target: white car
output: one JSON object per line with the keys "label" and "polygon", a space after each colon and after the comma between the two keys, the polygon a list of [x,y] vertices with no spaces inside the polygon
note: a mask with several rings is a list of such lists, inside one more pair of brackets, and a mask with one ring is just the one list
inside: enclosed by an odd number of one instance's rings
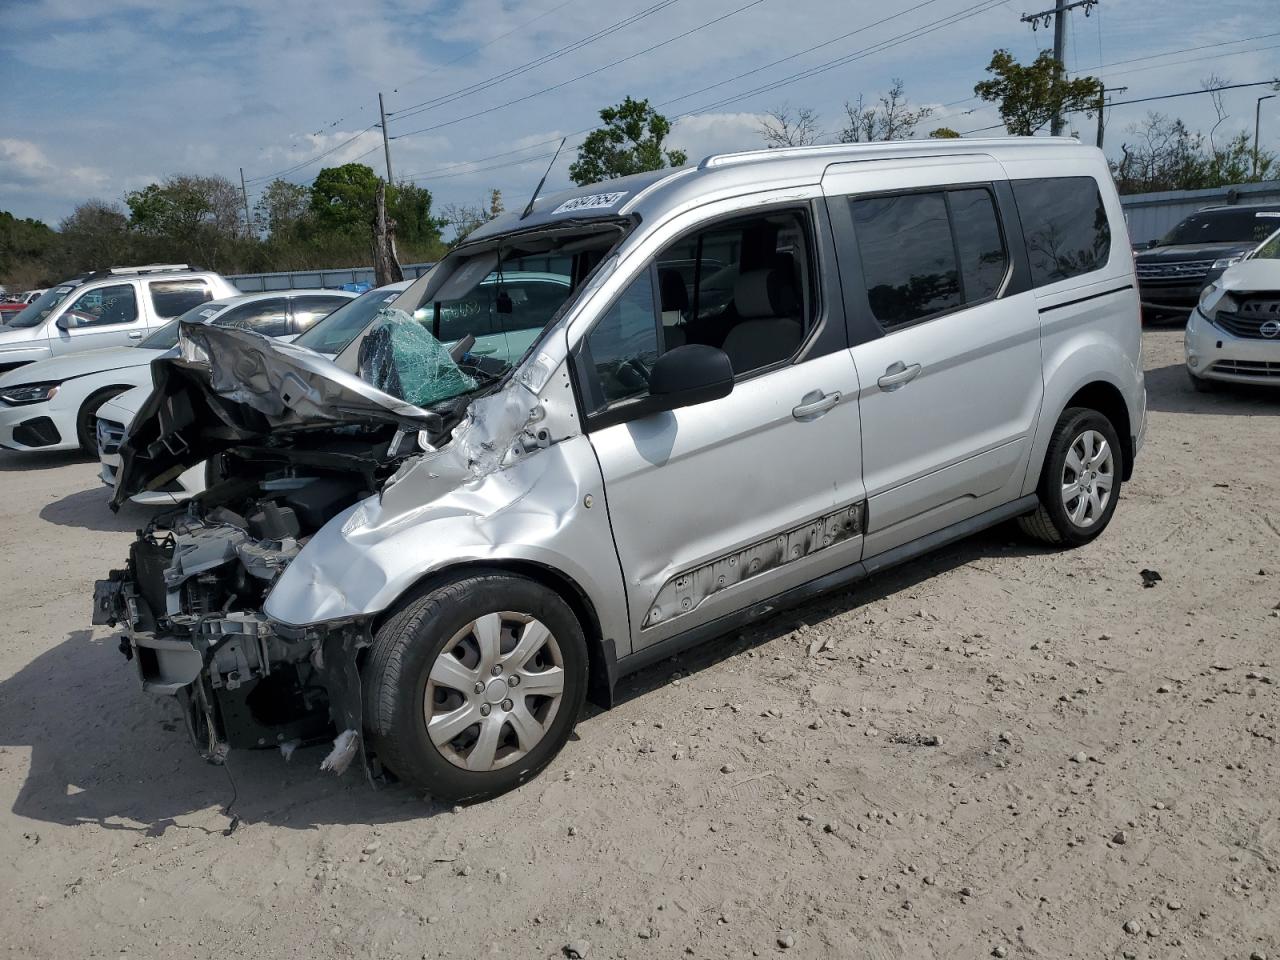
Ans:
{"label": "white car", "polygon": [[1191,313],[1185,333],[1185,360],[1190,381],[1197,391],[1211,391],[1226,383],[1260,384],[1280,387],[1280,231],[1276,231],[1241,262],[1229,268],[1202,292],[1198,306]]}
{"label": "white car", "polygon": [[178,325],[183,320],[244,327],[271,336],[295,335],[356,295],[345,291],[307,290],[249,294],[201,303],[134,345],[80,352],[27,364],[0,375],[0,447],[17,451],[50,451],[80,448],[90,455],[97,453],[95,417],[100,406],[112,397],[134,387],[151,384],[150,362],[177,345]]}

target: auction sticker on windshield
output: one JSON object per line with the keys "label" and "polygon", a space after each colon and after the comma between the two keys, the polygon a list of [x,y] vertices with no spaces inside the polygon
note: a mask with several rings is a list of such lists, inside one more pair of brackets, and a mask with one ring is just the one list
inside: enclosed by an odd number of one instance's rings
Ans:
{"label": "auction sticker on windshield", "polygon": [[612,207],[627,195],[626,191],[588,195],[574,198],[566,201],[552,211],[552,214],[588,209],[594,209]]}

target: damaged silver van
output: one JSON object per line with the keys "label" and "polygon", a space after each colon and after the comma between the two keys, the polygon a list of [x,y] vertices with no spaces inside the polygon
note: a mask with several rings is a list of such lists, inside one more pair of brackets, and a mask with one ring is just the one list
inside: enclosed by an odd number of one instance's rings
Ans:
{"label": "damaged silver van", "polygon": [[1043,138],[815,147],[708,157],[695,167],[656,171],[550,196],[487,224],[402,294],[331,363],[311,351],[234,329],[184,328],[181,357],[155,363],[156,388],[125,439],[115,502],[164,483],[195,462],[214,460],[220,481],[182,510],[157,518],[132,546],[127,565],[96,586],[95,621],[123,624],[122,648],[149,692],[179,697],[194,742],[212,760],[232,749],[334,739],[323,766],[340,771],[354,760],[450,801],[489,798],[532,778],[565,744],[586,698],[609,705],[618,677],[789,604],[843,586],[1007,519],[1053,545],[1081,546],[1105,530],[1141,445],[1146,421],[1138,297],[1122,212],[1102,153],[1069,140]]}

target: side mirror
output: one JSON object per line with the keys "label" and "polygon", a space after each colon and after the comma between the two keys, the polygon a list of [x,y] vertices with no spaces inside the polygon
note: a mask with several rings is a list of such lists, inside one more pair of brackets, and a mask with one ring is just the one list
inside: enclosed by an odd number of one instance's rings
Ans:
{"label": "side mirror", "polygon": [[74,329],[81,325],[79,317],[74,314],[68,312],[59,317],[55,325],[60,329],[65,331]]}
{"label": "side mirror", "polygon": [[651,369],[649,380],[649,395],[645,401],[646,413],[677,409],[725,397],[732,392],[734,375],[730,358],[723,350],[703,344],[685,344],[663,354]]}

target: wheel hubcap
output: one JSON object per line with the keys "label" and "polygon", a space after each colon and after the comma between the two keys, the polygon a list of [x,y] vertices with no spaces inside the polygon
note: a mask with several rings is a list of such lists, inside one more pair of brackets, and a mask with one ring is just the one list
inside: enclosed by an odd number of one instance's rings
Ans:
{"label": "wheel hubcap", "polygon": [[563,694],[564,672],[560,648],[547,627],[530,615],[513,612],[496,612],[479,617],[456,634],[434,662],[425,688],[424,711],[428,736],[443,756],[456,766],[475,772],[501,768],[522,758],[540,742],[556,717]]}
{"label": "wheel hubcap", "polygon": [[1114,455],[1106,438],[1096,430],[1085,430],[1071,443],[1064,465],[1061,486],[1062,503],[1071,522],[1078,527],[1087,528],[1099,522],[1110,501],[1114,486]]}

